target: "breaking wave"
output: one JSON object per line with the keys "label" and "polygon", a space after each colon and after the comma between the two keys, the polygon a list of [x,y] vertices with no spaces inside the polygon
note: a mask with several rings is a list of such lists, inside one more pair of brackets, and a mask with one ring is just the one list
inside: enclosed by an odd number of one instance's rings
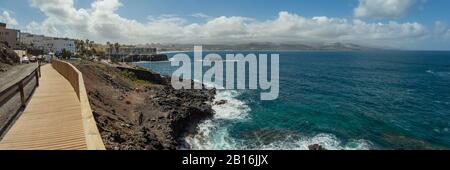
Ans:
{"label": "breaking wave", "polygon": [[205,121],[199,125],[197,133],[186,137],[185,140],[189,146],[189,149],[196,150],[279,150],[308,150],[308,146],[314,144],[318,144],[329,150],[367,150],[371,148],[371,142],[364,140],[354,140],[343,144],[335,135],[329,134],[321,134],[311,137],[287,136],[282,140],[274,141],[268,144],[263,142],[258,142],[258,139],[238,139],[231,136],[229,130],[233,123],[247,121],[251,121],[248,115],[251,110],[249,106],[244,102],[236,98],[241,94],[237,91],[226,90],[222,91],[219,91],[215,99],[214,103],[221,101],[228,101],[224,104],[220,105],[212,105],[216,113],[213,119]]}

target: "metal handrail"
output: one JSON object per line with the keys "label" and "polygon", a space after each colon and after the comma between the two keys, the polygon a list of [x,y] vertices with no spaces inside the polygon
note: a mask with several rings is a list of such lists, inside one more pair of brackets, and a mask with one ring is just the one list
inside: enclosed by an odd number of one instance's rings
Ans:
{"label": "metal handrail", "polygon": [[[39,85],[39,79],[41,76],[41,71],[40,67],[41,67],[40,63],[38,63],[38,67],[32,72],[30,74],[11,86],[0,92],[0,107],[2,107],[17,94],[20,93],[21,102],[21,106],[19,107],[11,118],[7,120],[6,124],[4,126],[0,126],[0,140],[10,126],[14,121],[19,114],[19,113],[25,109],[27,103],[31,97],[35,90]],[[30,95],[25,97],[25,93],[24,88],[34,79],[36,79],[36,84],[31,91]]]}

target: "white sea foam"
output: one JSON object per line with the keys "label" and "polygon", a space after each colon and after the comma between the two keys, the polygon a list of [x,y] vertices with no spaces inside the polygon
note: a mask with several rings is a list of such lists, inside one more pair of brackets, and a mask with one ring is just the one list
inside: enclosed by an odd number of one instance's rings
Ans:
{"label": "white sea foam", "polygon": [[[204,82],[195,79],[193,80],[195,83],[202,84],[207,88],[218,88],[216,89],[222,88],[222,89],[224,88],[211,82],[203,81]],[[217,94],[215,97],[217,98]]]}
{"label": "white sea foam", "polygon": [[321,134],[311,137],[296,137],[288,136],[283,139],[266,144],[258,139],[250,139],[254,141],[249,143],[246,139],[239,139],[233,138],[230,134],[229,129],[231,125],[230,122],[250,121],[248,115],[251,110],[246,103],[237,99],[240,94],[236,91],[219,91],[214,102],[225,100],[228,102],[222,105],[214,105],[213,108],[216,112],[216,114],[212,120],[208,120],[199,125],[197,134],[189,136],[185,138],[186,142],[190,145],[190,149],[197,150],[234,150],[238,149],[251,150],[308,150],[308,146],[314,144],[318,144],[329,150],[366,150],[370,149],[372,145],[369,141],[363,140],[354,140],[344,144],[335,136],[331,134]]}
{"label": "white sea foam", "polygon": [[219,127],[212,121],[208,121],[200,127],[199,134],[192,138],[187,139],[192,149],[197,150],[240,150],[238,149],[247,150],[308,150],[309,145],[318,144],[329,150],[368,150],[372,148],[371,142],[364,140],[354,140],[344,144],[336,136],[329,134],[321,134],[311,137],[302,137],[302,138],[287,136],[285,139],[272,142],[268,144],[262,144],[265,143],[254,138],[251,145],[243,139],[235,139],[231,137],[226,127]]}
{"label": "white sea foam", "polygon": [[441,77],[449,77],[450,76],[450,72],[438,72],[431,70],[427,70],[426,72],[433,75]]}
{"label": "white sea foam", "polygon": [[267,145],[256,146],[256,149],[269,150],[308,150],[309,145],[318,144],[329,150],[366,150],[370,149],[372,144],[368,141],[362,140],[355,140],[348,143],[344,144],[335,136],[330,134],[319,134],[313,137],[303,137],[299,139],[292,137],[288,137],[281,141],[277,141]]}
{"label": "white sea foam", "polygon": [[194,135],[188,136],[185,138],[186,142],[190,145],[191,149],[197,150],[210,149],[235,149],[237,145],[235,143],[228,133],[228,129],[229,125],[227,125],[223,122],[230,121],[236,122],[243,121],[247,118],[248,114],[251,110],[246,103],[235,98],[239,96],[239,92],[232,90],[220,90],[215,97],[214,103],[224,100],[227,102],[221,105],[213,105],[213,109],[216,113],[212,120],[208,120],[202,123],[198,127],[198,133]]}
{"label": "white sea foam", "polygon": [[227,101],[225,104],[221,105],[213,105],[212,109],[216,111],[216,113],[214,117],[215,119],[228,120],[241,120],[246,118],[248,113],[251,111],[247,104],[235,98],[239,96],[239,92],[232,90],[226,90],[228,91],[223,91],[218,93],[215,98],[214,102],[218,102],[223,100]]}

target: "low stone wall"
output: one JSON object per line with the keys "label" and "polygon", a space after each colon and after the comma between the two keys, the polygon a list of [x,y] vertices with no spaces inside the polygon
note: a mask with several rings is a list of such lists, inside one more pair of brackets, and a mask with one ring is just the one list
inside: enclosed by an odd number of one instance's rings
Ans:
{"label": "low stone wall", "polygon": [[122,57],[115,59],[121,62],[129,62],[146,61],[168,61],[168,56],[164,54],[156,54],[154,55],[133,55],[121,58]]}
{"label": "low stone wall", "polygon": [[91,107],[88,98],[83,78],[82,73],[71,64],[63,61],[57,60],[52,60],[52,66],[62,75],[70,82],[76,93],[80,101],[82,118],[85,135],[87,146],[89,150],[106,150],[100,134],[98,130],[94,116],[93,116]]}

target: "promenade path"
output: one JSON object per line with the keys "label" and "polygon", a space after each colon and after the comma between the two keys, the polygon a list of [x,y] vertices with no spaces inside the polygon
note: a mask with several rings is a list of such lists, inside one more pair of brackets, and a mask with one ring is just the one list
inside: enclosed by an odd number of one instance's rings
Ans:
{"label": "promenade path", "polygon": [[[88,143],[86,132],[86,124],[83,119],[82,108],[80,104],[80,100],[75,90],[69,81],[49,64],[41,67],[41,74],[40,85],[36,90],[27,107],[4,137],[0,142],[0,150],[83,150],[90,149]],[[104,148],[100,138],[100,149]]]}

